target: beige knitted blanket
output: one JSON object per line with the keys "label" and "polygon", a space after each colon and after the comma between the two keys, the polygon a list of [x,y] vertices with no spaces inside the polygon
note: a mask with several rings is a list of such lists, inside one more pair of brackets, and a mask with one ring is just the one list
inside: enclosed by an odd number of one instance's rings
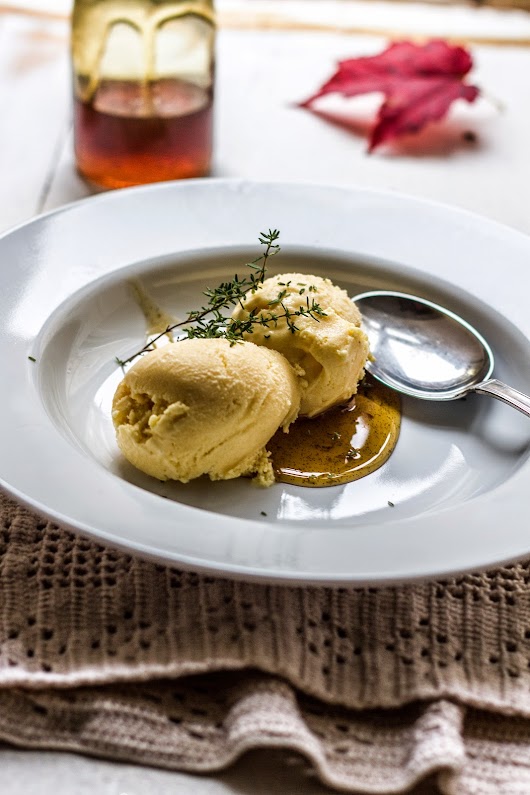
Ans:
{"label": "beige knitted blanket", "polygon": [[530,788],[530,563],[454,580],[396,588],[335,589],[267,586],[220,580],[138,560],[85,540],[40,519],[0,494],[0,739],[25,747],[62,749],[187,771],[215,771],[227,766],[248,748],[272,746],[298,750],[310,761],[321,780],[337,790],[400,794],[425,777],[437,774],[440,791],[453,795],[528,795]]}

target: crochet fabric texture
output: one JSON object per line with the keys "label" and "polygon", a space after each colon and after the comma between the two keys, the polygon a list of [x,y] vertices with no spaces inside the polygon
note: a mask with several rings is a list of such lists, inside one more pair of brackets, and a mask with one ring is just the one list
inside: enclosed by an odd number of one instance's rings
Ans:
{"label": "crochet fabric texture", "polygon": [[493,795],[530,792],[530,564],[521,564],[453,580],[392,588],[337,589],[276,586],[236,582],[188,573],[130,557],[77,536],[40,518],[0,495],[0,739],[25,747],[65,749],[174,769],[202,772],[223,769],[249,748],[272,746],[297,750],[308,759],[323,782],[338,790],[398,794],[429,775],[437,774],[440,791],[454,795]]}

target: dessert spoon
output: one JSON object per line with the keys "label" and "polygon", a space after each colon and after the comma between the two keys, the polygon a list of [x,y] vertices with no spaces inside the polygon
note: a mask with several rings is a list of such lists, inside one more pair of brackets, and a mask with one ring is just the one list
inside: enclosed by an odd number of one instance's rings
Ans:
{"label": "dessert spoon", "polygon": [[473,392],[491,396],[504,402],[530,417],[530,397],[492,377],[495,360],[490,347],[484,338],[471,325],[454,313],[430,301],[408,294],[391,291],[372,291],[360,294],[352,299],[362,314],[362,327],[369,339],[372,357],[365,367],[376,379],[402,393],[426,400],[455,400]]}

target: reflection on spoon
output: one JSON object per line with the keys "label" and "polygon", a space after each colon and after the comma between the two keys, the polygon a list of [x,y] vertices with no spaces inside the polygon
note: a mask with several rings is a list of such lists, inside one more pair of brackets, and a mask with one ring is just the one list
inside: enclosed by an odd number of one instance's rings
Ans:
{"label": "reflection on spoon", "polygon": [[369,339],[372,358],[365,368],[378,380],[402,393],[426,400],[451,400],[460,398],[471,392],[492,396],[515,408],[530,417],[530,397],[491,377],[494,365],[493,354],[487,342],[471,325],[455,314],[425,299],[393,291],[373,291],[357,295],[353,300],[362,314],[362,326]]}

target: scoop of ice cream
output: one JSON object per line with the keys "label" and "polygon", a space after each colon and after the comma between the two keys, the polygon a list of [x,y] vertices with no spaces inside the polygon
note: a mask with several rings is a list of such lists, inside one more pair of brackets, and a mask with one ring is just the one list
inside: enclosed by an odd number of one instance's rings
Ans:
{"label": "scoop of ice cream", "polygon": [[294,334],[284,318],[264,326],[254,323],[252,332],[245,337],[256,344],[283,353],[299,374],[302,395],[300,414],[312,417],[349,398],[356,393],[358,381],[364,376],[364,366],[369,353],[368,339],[360,327],[361,319],[360,313],[345,291],[335,285],[328,279],[300,273],[286,273],[266,279],[254,293],[249,293],[243,305],[234,309],[233,318],[246,320],[252,315],[256,318],[269,316],[273,312],[279,315],[286,311],[293,312],[316,302],[327,316],[300,316],[293,319],[298,330]]}
{"label": "scoop of ice cream", "polygon": [[246,474],[255,474],[259,484],[270,485],[275,479],[265,445],[280,426],[285,430],[298,414],[300,394],[296,375],[286,359],[279,353],[245,342],[232,345],[225,339],[190,339],[169,344],[145,355],[127,373],[115,392],[112,415],[119,447],[127,459],[139,469],[161,480],[173,479],[185,482],[206,474],[213,480],[234,478]]}

